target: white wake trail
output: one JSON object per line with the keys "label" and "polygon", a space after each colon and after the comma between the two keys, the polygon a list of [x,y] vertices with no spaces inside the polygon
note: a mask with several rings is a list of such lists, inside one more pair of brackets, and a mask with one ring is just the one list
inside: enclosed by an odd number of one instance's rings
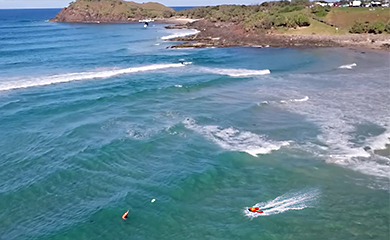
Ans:
{"label": "white wake trail", "polygon": [[297,192],[289,192],[276,198],[273,200],[266,202],[262,202],[258,203],[253,207],[257,207],[264,213],[254,213],[249,211],[247,206],[243,212],[247,217],[252,218],[263,216],[268,216],[282,213],[287,211],[294,210],[299,210],[304,209],[308,207],[312,207],[315,202],[318,198],[321,192],[317,189],[311,189],[309,190],[304,190]]}

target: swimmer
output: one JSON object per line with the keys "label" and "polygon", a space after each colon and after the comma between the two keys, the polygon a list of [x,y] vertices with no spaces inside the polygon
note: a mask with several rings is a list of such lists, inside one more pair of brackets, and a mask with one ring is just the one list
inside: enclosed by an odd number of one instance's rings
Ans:
{"label": "swimmer", "polygon": [[122,215],[122,219],[125,220],[126,220],[129,212],[129,210],[127,211]]}

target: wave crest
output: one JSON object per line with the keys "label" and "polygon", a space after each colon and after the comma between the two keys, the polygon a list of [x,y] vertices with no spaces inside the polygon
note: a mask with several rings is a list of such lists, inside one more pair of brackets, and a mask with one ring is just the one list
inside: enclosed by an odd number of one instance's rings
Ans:
{"label": "wave crest", "polygon": [[195,30],[188,30],[186,31],[181,31],[175,34],[172,34],[167,36],[163,36],[161,39],[163,40],[167,40],[176,38],[181,37],[185,37],[189,36],[194,35],[200,32],[201,31]]}
{"label": "wave crest", "polygon": [[356,66],[358,65],[355,63],[351,63],[353,64],[350,64],[339,66],[340,69],[351,69]]}
{"label": "wave crest", "polygon": [[184,122],[185,127],[194,131],[202,135],[206,138],[210,140],[218,145],[224,149],[231,151],[236,151],[245,152],[255,157],[261,154],[267,154],[273,151],[278,150],[282,147],[290,145],[289,141],[277,141],[267,140],[265,136],[258,135],[250,132],[244,131],[240,131],[232,127],[226,128],[222,128],[218,126],[213,125],[203,126],[196,124],[195,120],[191,119],[186,119]]}
{"label": "wave crest", "polygon": [[263,70],[259,70],[241,69],[229,69],[211,68],[203,68],[202,70],[206,72],[215,74],[226,75],[233,77],[246,77],[264,75],[272,73],[267,69]]}
{"label": "wave crest", "polygon": [[181,67],[186,66],[179,63],[173,64],[156,64],[138,67],[129,68],[98,71],[62,74],[45,77],[36,78],[21,80],[2,82],[0,82],[0,91],[12,90],[16,89],[47,85],[67,82],[76,81],[95,79],[101,79],[108,78],[120,75],[141,72],[158,70],[170,68]]}
{"label": "wave crest", "polygon": [[296,99],[284,100],[280,101],[280,103],[297,102],[305,102],[309,100],[309,97],[307,96],[303,97],[305,98],[300,99]]}

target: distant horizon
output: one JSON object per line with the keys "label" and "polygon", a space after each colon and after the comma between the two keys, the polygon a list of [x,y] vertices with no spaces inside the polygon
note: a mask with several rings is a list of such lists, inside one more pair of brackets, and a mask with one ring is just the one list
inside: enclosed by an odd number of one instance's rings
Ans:
{"label": "distant horizon", "polygon": [[[33,1],[21,0],[8,1],[6,0],[0,0],[0,10],[7,9],[61,9],[68,6],[72,0],[37,0],[31,3]],[[157,2],[169,7],[191,7],[212,6],[226,4],[230,5],[235,4],[240,5],[244,5],[259,4],[265,0],[252,2],[243,0],[200,0],[193,4],[196,5],[191,5],[187,4],[181,5],[183,1],[175,0],[167,0],[155,1],[151,0],[143,2]],[[142,2],[137,0],[133,2]]]}
{"label": "distant horizon", "polygon": [[[64,8],[65,7],[31,7],[29,8],[0,8],[0,10],[44,10],[42,9],[48,10],[52,9],[53,10],[60,10]],[[182,8],[186,7],[190,8],[201,7],[205,7],[203,6],[168,6],[166,7],[173,8],[177,8],[182,7]],[[229,5],[231,5],[230,3]]]}
{"label": "distant horizon", "polygon": [[[48,9],[62,9],[65,7],[31,7],[29,8],[0,8],[0,10],[33,10],[46,9],[50,10]],[[203,6],[167,6],[167,7],[172,8],[181,7],[179,8],[183,7],[182,8],[186,7],[191,8],[198,7],[202,7],[207,6],[205,5]],[[231,5],[233,4],[229,4],[227,5]]]}

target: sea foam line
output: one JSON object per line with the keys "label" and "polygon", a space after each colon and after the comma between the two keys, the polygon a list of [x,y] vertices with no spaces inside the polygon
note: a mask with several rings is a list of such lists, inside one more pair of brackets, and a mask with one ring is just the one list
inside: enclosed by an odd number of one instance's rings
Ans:
{"label": "sea foam line", "polygon": [[264,75],[272,73],[267,69],[263,70],[259,70],[241,69],[229,69],[211,68],[202,68],[203,71],[206,72],[215,74],[226,75],[233,77],[246,77]]}
{"label": "sea foam line", "polygon": [[309,97],[307,96],[303,97],[305,98],[300,99],[296,99],[284,100],[280,101],[280,103],[295,102],[304,102],[309,100]]}
{"label": "sea foam line", "polygon": [[290,145],[290,142],[286,141],[277,141],[267,140],[265,136],[258,135],[250,132],[244,131],[240,131],[232,127],[226,128],[225,129],[218,126],[211,125],[201,126],[197,124],[194,120],[188,118],[183,122],[186,127],[202,135],[206,138],[210,140],[218,145],[222,148],[231,151],[236,151],[245,152],[255,157],[261,154],[267,154],[273,151],[278,150],[282,147]]}
{"label": "sea foam line", "polygon": [[0,82],[0,91],[12,90],[16,89],[47,85],[67,82],[76,81],[95,79],[101,79],[108,78],[120,75],[141,72],[159,70],[163,69],[181,67],[186,66],[179,63],[174,64],[157,64],[130,68],[110,70],[90,72],[70,73],[66,74],[62,74],[45,77],[27,79],[14,81]]}
{"label": "sea foam line", "polygon": [[353,64],[350,64],[339,66],[340,69],[351,69],[356,66],[358,65],[355,63],[351,63]]}
{"label": "sea foam line", "polygon": [[307,208],[312,206],[314,202],[318,199],[320,192],[318,189],[311,189],[307,190],[303,190],[298,192],[289,192],[278,197],[273,200],[266,202],[262,202],[258,203],[253,207],[259,207],[259,210],[263,210],[263,213],[254,213],[249,211],[247,206],[243,212],[247,217],[251,218],[255,218],[261,216],[266,216],[278,214],[288,211],[293,210],[299,210]]}
{"label": "sea foam line", "polygon": [[164,40],[167,40],[180,37],[184,37],[194,35],[200,32],[201,31],[195,30],[191,30],[189,31],[181,32],[174,34],[166,36],[164,36],[160,39]]}

